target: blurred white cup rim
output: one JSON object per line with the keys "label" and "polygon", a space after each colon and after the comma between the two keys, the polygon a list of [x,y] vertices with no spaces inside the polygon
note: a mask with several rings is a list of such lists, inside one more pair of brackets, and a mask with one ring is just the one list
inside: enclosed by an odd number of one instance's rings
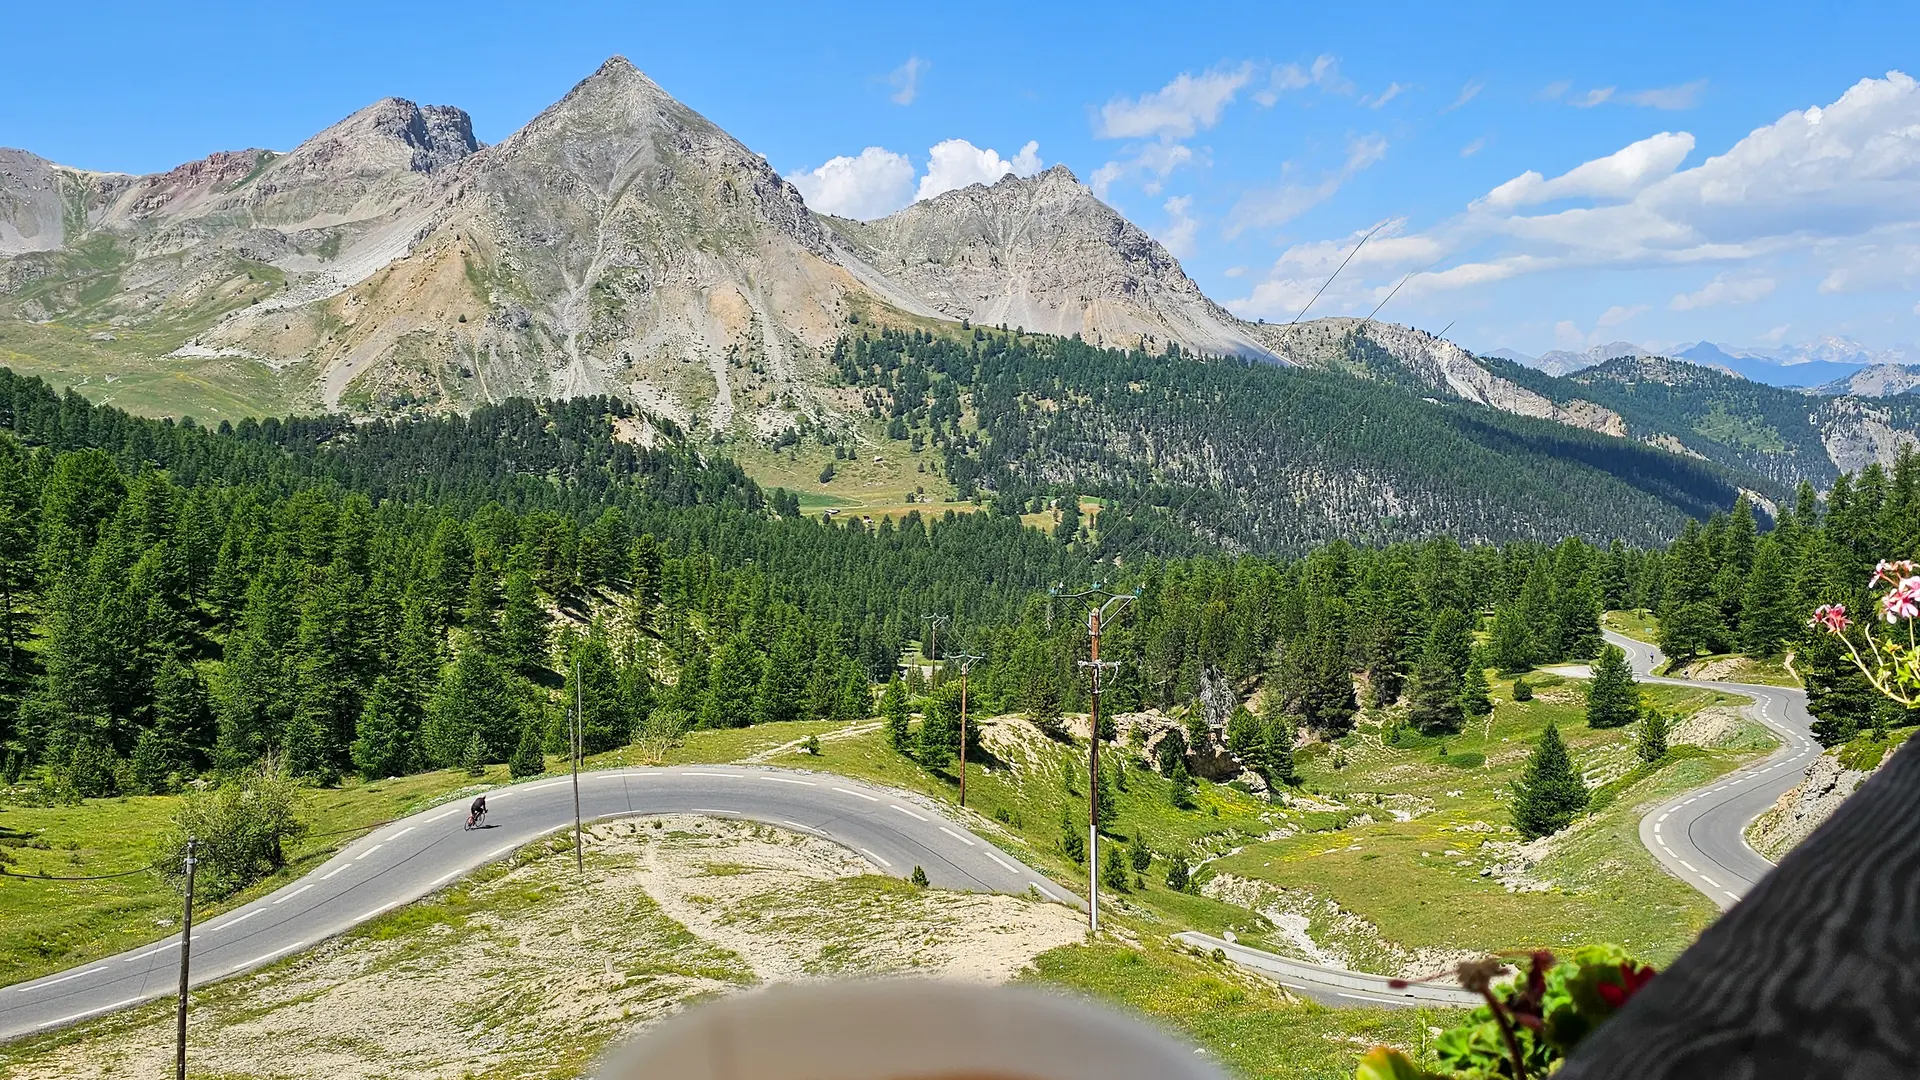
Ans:
{"label": "blurred white cup rim", "polygon": [[1149,1022],[1073,999],[1022,988],[914,980],[779,985],[698,1006],[636,1039],[598,1072],[602,1080],[1119,1080],[1222,1080],[1223,1076],[1200,1052],[1163,1034]]}

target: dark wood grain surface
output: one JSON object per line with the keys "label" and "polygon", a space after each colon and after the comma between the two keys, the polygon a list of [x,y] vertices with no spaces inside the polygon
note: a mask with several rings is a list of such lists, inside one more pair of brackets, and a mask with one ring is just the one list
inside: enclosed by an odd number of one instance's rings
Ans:
{"label": "dark wood grain surface", "polygon": [[1585,1044],[1557,1075],[1562,1080],[1652,1080],[1656,1078],[1920,1078],[1920,752],[1908,747],[1893,758],[1736,906]]}

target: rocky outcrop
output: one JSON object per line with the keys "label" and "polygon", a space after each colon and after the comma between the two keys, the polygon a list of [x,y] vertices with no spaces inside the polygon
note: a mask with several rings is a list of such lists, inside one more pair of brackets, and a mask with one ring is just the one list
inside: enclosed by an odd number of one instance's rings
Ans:
{"label": "rocky outcrop", "polygon": [[1749,825],[1746,834],[1749,845],[1762,856],[1776,862],[1823,823],[1875,770],[1847,769],[1832,752],[1817,757],[1806,769],[1803,782],[1783,795],[1774,806],[1761,814]]}
{"label": "rocky outcrop", "polygon": [[826,218],[848,252],[925,307],[945,317],[1063,336],[1079,335],[1092,344],[1163,351],[1170,342],[1201,353],[1276,359],[1237,319],[1204,295],[1165,248],[1093,195],[1064,165],[1025,179],[1008,174],[993,185],[976,184],[921,201],[873,223]]}

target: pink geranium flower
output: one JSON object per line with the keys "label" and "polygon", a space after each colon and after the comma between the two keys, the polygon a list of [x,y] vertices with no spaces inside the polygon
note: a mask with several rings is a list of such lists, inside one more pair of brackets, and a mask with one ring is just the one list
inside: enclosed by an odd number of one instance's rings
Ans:
{"label": "pink geranium flower", "polygon": [[1886,622],[1894,623],[1902,619],[1912,619],[1920,614],[1920,576],[1909,576],[1901,580],[1881,599],[1882,615]]}
{"label": "pink geranium flower", "polygon": [[1844,632],[1851,624],[1843,604],[1825,604],[1817,608],[1810,625],[1825,628],[1829,633],[1838,634]]}
{"label": "pink geranium flower", "polygon": [[1915,571],[1915,563],[1911,560],[1882,560],[1877,564],[1869,586],[1898,582],[1901,578],[1912,576]]}

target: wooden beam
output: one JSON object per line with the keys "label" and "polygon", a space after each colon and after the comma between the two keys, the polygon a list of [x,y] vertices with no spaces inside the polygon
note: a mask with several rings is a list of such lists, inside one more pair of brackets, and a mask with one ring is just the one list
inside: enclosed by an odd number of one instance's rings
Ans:
{"label": "wooden beam", "polygon": [[1556,1080],[1701,1080],[1705,1078],[1920,1077],[1920,750],[1900,750],[1782,863],[1577,1051]]}

